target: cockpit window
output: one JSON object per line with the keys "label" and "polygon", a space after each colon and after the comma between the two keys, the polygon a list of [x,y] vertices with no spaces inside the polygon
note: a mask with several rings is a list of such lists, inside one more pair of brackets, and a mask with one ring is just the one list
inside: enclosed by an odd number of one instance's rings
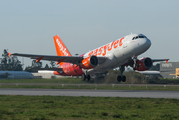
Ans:
{"label": "cockpit window", "polygon": [[134,40],[140,38],[147,38],[144,36],[138,35],[140,36],[133,37],[132,40]]}
{"label": "cockpit window", "polygon": [[139,36],[139,38],[146,38],[143,36]]}

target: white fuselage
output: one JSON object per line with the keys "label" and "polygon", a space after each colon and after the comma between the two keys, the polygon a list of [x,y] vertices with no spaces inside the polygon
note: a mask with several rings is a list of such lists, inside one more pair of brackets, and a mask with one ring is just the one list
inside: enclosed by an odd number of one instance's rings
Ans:
{"label": "white fuselage", "polygon": [[102,56],[107,58],[106,61],[100,64],[96,67],[92,69],[89,69],[88,72],[90,74],[97,73],[101,73],[109,70],[120,66],[124,64],[134,56],[134,55],[137,56],[143,53],[147,50],[148,50],[151,45],[151,41],[148,38],[141,34],[132,34],[116,40],[110,43],[93,50],[85,54],[84,57],[90,56],[91,55]]}

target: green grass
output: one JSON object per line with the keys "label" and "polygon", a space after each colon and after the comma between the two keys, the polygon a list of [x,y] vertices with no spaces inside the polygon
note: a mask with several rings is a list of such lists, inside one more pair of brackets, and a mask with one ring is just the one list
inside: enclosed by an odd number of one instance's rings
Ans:
{"label": "green grass", "polygon": [[[179,87],[174,87],[176,86],[171,87],[167,86],[166,87],[162,86],[134,86],[131,84],[127,85],[126,83],[122,83],[116,82],[114,86],[111,86],[114,84],[108,84],[104,85],[100,84],[95,84],[93,80],[89,82],[81,81],[81,79],[79,78],[61,78],[57,79],[0,79],[0,83],[6,83],[8,84],[6,85],[2,85],[0,84],[0,88],[32,88],[49,89],[99,89],[116,90],[166,90],[179,91]],[[30,85],[21,85],[18,83],[27,83]],[[115,85],[125,84],[128,86],[117,86]],[[44,84],[42,85],[35,85],[37,84]],[[57,84],[55,85],[50,85],[52,84]],[[73,84],[72,86],[68,84]],[[10,84],[13,83],[14,83],[14,85]],[[83,84],[87,84],[88,85],[85,85]],[[82,84],[82,85],[78,85],[81,84]],[[45,85],[46,84],[48,85]],[[65,85],[62,85],[63,84]],[[90,84],[92,85],[89,85]]]}
{"label": "green grass", "polygon": [[121,98],[117,97],[113,98],[105,97],[76,97],[54,96],[8,96],[0,95],[0,120],[10,120],[14,119],[15,120],[19,119],[26,120],[55,120],[59,119],[70,120],[75,120],[79,119],[82,120],[91,119],[89,120],[96,119],[100,120],[105,119],[112,120],[114,119],[119,120],[117,119],[126,120],[130,119],[137,120],[175,120],[179,119],[179,113],[178,115],[179,107],[179,99],[163,99],[141,98]]}
{"label": "green grass", "polygon": [[79,78],[57,78],[59,79],[55,78],[57,79],[53,78],[55,79],[0,79],[0,83],[54,83],[65,84],[63,83],[68,84],[86,84],[86,82],[84,82]]}

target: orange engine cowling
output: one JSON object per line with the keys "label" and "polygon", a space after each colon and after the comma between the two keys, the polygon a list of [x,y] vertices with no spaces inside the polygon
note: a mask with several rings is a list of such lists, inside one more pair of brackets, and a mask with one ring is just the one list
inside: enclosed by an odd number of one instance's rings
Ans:
{"label": "orange engine cowling", "polygon": [[135,69],[139,71],[144,71],[150,69],[153,65],[153,60],[152,62],[151,58],[147,57],[145,58],[143,58],[138,61],[137,60],[138,67],[136,68]]}
{"label": "orange engine cowling", "polygon": [[82,60],[81,64],[81,68],[85,69],[89,69],[93,68],[97,66],[99,61],[98,62],[98,58],[95,56],[90,56]]}

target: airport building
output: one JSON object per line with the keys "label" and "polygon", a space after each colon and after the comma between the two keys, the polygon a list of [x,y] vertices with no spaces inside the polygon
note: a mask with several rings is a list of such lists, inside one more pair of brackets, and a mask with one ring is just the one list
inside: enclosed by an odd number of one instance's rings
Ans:
{"label": "airport building", "polygon": [[161,62],[160,65],[160,73],[163,78],[178,78],[179,76],[179,62],[171,62],[165,63],[167,62]]}
{"label": "airport building", "polygon": [[56,78],[61,78],[65,76],[55,75],[54,76],[53,71],[39,70],[38,73],[32,73],[34,76],[34,78],[43,78],[47,79]]}

